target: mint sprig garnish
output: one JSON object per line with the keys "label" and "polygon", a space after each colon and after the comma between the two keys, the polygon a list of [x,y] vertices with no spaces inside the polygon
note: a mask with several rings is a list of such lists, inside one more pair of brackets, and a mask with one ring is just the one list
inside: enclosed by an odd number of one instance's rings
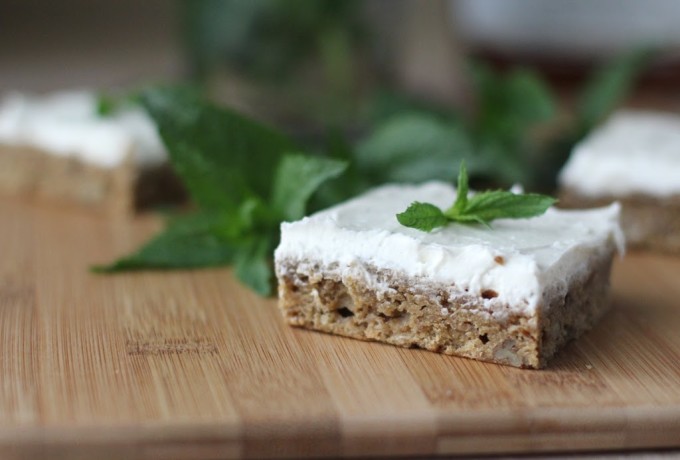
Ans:
{"label": "mint sprig garnish", "polygon": [[139,100],[156,124],[169,154],[171,164],[182,180],[199,209],[194,213],[169,220],[164,231],[152,239],[136,252],[110,264],[93,268],[98,272],[114,272],[149,269],[174,269],[233,265],[236,277],[261,295],[271,294],[273,277],[271,256],[279,238],[280,221],[298,219],[304,216],[308,200],[323,182],[341,175],[347,166],[346,162],[302,153],[291,140],[281,133],[229,110],[206,102],[194,92],[176,88],[158,88],[143,92]]}
{"label": "mint sprig garnish", "polygon": [[446,211],[430,203],[414,202],[402,213],[397,214],[397,219],[399,223],[405,226],[428,232],[436,228],[445,226],[451,222],[470,223],[478,223],[489,226],[491,221],[502,218],[525,218],[537,216],[542,214],[557,201],[549,196],[537,194],[516,194],[512,192],[499,190],[482,192],[468,197],[468,177],[465,162],[461,162],[458,179],[457,194],[456,200]]}

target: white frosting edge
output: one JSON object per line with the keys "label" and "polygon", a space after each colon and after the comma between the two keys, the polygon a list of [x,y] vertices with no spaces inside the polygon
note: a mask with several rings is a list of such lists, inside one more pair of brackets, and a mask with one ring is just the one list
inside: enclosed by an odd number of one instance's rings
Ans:
{"label": "white frosting edge", "polygon": [[662,198],[680,194],[680,116],[670,113],[628,110],[616,113],[602,126],[577,145],[560,173],[558,180],[561,187],[570,189],[584,196],[591,197],[627,196],[635,194],[643,194]]}
{"label": "white frosting edge", "polygon": [[34,148],[56,156],[74,157],[86,163],[106,168],[117,167],[129,156],[138,167],[151,167],[164,163],[167,157],[165,149],[153,123],[143,110],[137,107],[125,108],[109,116],[102,117],[97,114],[97,97],[92,91],[72,90],[37,96],[15,92],[6,95],[0,104],[0,143],[13,146]]}

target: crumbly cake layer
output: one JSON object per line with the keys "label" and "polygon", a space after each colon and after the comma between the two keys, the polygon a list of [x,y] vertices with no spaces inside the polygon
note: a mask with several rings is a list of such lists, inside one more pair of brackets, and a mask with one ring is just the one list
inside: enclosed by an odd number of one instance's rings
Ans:
{"label": "crumbly cake layer", "polygon": [[560,193],[559,206],[567,208],[591,208],[606,205],[617,200],[622,206],[621,214],[622,226],[628,245],[633,248],[655,250],[680,254],[680,194],[662,198],[639,194],[624,196],[606,196],[594,197],[584,196],[568,188],[563,188]]}
{"label": "crumbly cake layer", "polygon": [[585,269],[571,278],[566,293],[560,289],[545,289],[540,306],[532,314],[509,305],[499,305],[488,301],[498,294],[484,291],[481,297],[458,291],[454,287],[406,276],[393,271],[358,265],[349,271],[308,260],[303,261],[286,259],[276,261],[279,286],[279,305],[286,321],[292,325],[363,340],[383,342],[404,347],[411,347],[524,368],[542,368],[563,344],[589,329],[606,310],[609,274],[614,249],[592,253]]}
{"label": "crumbly cake layer", "polygon": [[130,163],[126,162],[115,168],[104,168],[85,163],[75,158],[51,155],[29,147],[0,146],[0,192],[7,194],[52,201],[115,210],[127,210],[132,200],[133,169]]}
{"label": "crumbly cake layer", "polygon": [[184,191],[179,181],[167,165],[155,166],[139,170],[130,161],[126,161],[115,167],[103,167],[84,162],[72,156],[57,156],[32,148],[0,145],[0,193],[70,204],[99,208],[106,211],[127,212],[163,202],[177,202],[185,196]]}

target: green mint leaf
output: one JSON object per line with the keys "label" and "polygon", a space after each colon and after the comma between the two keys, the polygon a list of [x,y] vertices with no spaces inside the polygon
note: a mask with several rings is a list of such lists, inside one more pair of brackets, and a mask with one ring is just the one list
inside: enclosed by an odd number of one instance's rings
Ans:
{"label": "green mint leaf", "polygon": [[397,215],[397,219],[400,224],[409,227],[428,232],[435,228],[443,226],[447,224],[448,220],[439,207],[428,203],[413,202],[405,211]]}
{"label": "green mint leaf", "polygon": [[507,191],[488,191],[473,196],[469,198],[468,203],[462,214],[464,216],[473,218],[478,221],[489,222],[496,219],[505,218],[527,218],[543,214],[548,208],[557,201],[553,198],[548,196],[537,194],[517,194]]}
{"label": "green mint leaf", "polygon": [[299,154],[286,154],[279,164],[275,175],[271,202],[274,210],[278,211],[284,220],[291,221],[300,219],[304,216],[306,205],[310,197],[325,181],[339,176],[347,167],[347,162]]}
{"label": "green mint leaf", "polygon": [[476,89],[476,97],[478,104],[476,114],[470,125],[470,135],[473,140],[477,159],[484,166],[476,170],[498,182],[509,185],[515,183],[529,183],[532,178],[532,169],[526,166],[530,161],[529,156],[533,150],[535,142],[534,135],[536,129],[554,119],[557,111],[555,99],[548,87],[538,74],[526,69],[518,69],[505,73],[496,72],[487,64],[475,61],[470,64],[471,77]]}
{"label": "green mint leaf", "polygon": [[185,88],[160,88],[142,92],[139,100],[155,122],[168,151],[171,163],[184,182],[200,209],[199,213],[170,221],[166,229],[135,253],[106,266],[94,267],[93,271],[102,272],[148,269],[190,268],[234,264],[236,276],[260,294],[266,295],[271,292],[272,278],[271,255],[277,239],[281,219],[295,220],[303,216],[308,199],[322,183],[341,174],[348,165],[344,161],[287,153],[295,150],[291,142],[283,135],[249,119],[204,101],[194,92]]}
{"label": "green mint leaf", "polygon": [[239,207],[235,215],[231,216],[228,222],[228,225],[224,227],[224,235],[229,238],[239,238],[254,231],[266,230],[278,227],[279,222],[273,215],[271,208],[260,199],[256,197],[252,197],[245,200]]}
{"label": "green mint leaf", "polygon": [[275,169],[283,153],[297,150],[292,142],[282,134],[225,108],[208,103],[191,91],[184,88],[157,88],[142,92],[141,102],[155,122],[168,151],[172,165],[187,187],[192,197],[202,208],[234,212],[242,201],[252,196],[258,196],[265,199],[271,196]]}
{"label": "green mint leaf", "polygon": [[354,149],[349,144],[347,140],[339,129],[333,128],[328,131],[325,143],[327,157],[335,160],[342,161],[347,163],[347,167],[340,178],[332,178],[322,184],[312,197],[307,207],[309,211],[315,211],[326,208],[356,196],[370,188],[370,184],[358,168],[353,160],[354,156]]}
{"label": "green mint leaf", "polygon": [[413,202],[404,212],[397,214],[397,219],[402,225],[428,232],[437,227],[444,226],[450,222],[471,223],[477,223],[489,226],[490,221],[501,218],[527,218],[543,214],[556,200],[548,196],[536,194],[516,194],[506,191],[491,191],[480,193],[468,198],[468,180],[465,162],[460,165],[457,196],[454,204],[445,211],[430,203]]}
{"label": "green mint leaf", "polygon": [[378,88],[368,102],[368,119],[373,123],[378,123],[386,121],[398,115],[411,114],[433,115],[439,118],[449,120],[454,123],[459,120],[461,114],[451,111],[451,108],[445,103],[437,103],[433,101],[426,101],[412,95],[407,94],[401,91],[396,91],[383,88]]}
{"label": "green mint leaf", "polygon": [[226,222],[225,216],[218,214],[195,214],[174,219],[169,222],[167,228],[148,242],[135,253],[120,259],[108,265],[93,267],[93,271],[100,273],[109,273],[133,270],[187,268],[224,265],[232,262],[235,254],[236,248],[233,242],[227,239],[221,234]]}
{"label": "green mint leaf", "polygon": [[468,178],[466,165],[464,161],[460,164],[458,180],[457,183],[457,197],[455,202],[453,206],[454,211],[459,214],[466,208],[468,200]]}
{"label": "green mint leaf", "polygon": [[367,138],[358,145],[355,153],[357,169],[374,184],[389,182],[400,182],[415,183],[433,180],[443,180],[450,181],[455,178],[450,167],[465,159],[471,169],[478,170],[482,165],[474,154],[472,143],[465,129],[451,120],[446,121],[434,116],[414,113],[393,118],[381,125]]}
{"label": "green mint leaf", "polygon": [[522,68],[515,69],[506,75],[494,71],[488,64],[476,61],[472,61],[469,67],[470,73],[476,90],[479,106],[479,110],[475,125],[476,131],[482,135],[501,136],[507,140],[522,137],[526,128],[533,124],[546,121],[554,117],[556,113],[556,103],[555,98],[545,81],[536,73],[528,69]]}
{"label": "green mint leaf", "polygon": [[587,83],[579,101],[577,113],[579,126],[582,135],[586,134],[619,105],[630,91],[637,78],[645,68],[653,56],[653,51],[647,48],[641,48],[622,54],[595,71],[593,75]]}
{"label": "green mint leaf", "polygon": [[98,116],[104,118],[113,116],[120,110],[139,104],[139,91],[132,91],[126,94],[113,94],[102,92],[97,93],[96,98],[96,112]]}
{"label": "green mint leaf", "polygon": [[96,114],[100,117],[108,117],[114,113],[118,106],[118,101],[113,97],[107,94],[103,93],[99,93],[97,96]]}
{"label": "green mint leaf", "polygon": [[545,121],[554,117],[557,111],[555,99],[544,80],[536,73],[528,69],[520,68],[512,71],[506,79],[504,87],[506,94],[507,115],[521,120],[523,124],[528,125]]}
{"label": "green mint leaf", "polygon": [[235,273],[238,279],[262,296],[267,296],[272,293],[273,281],[273,272],[271,264],[271,254],[274,245],[271,239],[264,237],[251,239],[240,247],[236,254],[234,264]]}

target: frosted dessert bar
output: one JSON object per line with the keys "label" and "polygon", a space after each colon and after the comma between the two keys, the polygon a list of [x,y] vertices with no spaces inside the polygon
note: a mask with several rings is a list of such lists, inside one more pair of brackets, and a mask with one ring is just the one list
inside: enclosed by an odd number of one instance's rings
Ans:
{"label": "frosted dessert bar", "polygon": [[622,227],[631,247],[648,248],[669,252],[680,253],[680,116],[668,113],[637,111],[623,111],[614,115],[611,119],[576,146],[571,156],[559,176],[561,206],[581,208],[601,206],[616,200],[622,203]]}
{"label": "frosted dessert bar", "polygon": [[108,208],[134,209],[165,201],[175,201],[183,197],[183,190],[167,164],[165,150],[152,122],[140,108],[126,108],[106,116],[97,115],[97,96],[89,91],[64,91],[41,96],[12,93],[0,100],[0,192]]}
{"label": "frosted dessert bar", "polygon": [[606,310],[610,268],[614,252],[623,250],[623,241],[618,221],[620,207],[616,204],[604,208],[584,211],[549,209],[543,216],[519,220],[495,220],[491,226],[452,224],[427,233],[400,225],[395,216],[414,201],[430,202],[445,209],[455,198],[455,188],[442,183],[432,182],[419,186],[384,186],[345,203],[281,227],[281,242],[274,254],[280,308],[288,324],[355,338],[417,348],[525,368],[542,368],[562,345],[590,328]]}

